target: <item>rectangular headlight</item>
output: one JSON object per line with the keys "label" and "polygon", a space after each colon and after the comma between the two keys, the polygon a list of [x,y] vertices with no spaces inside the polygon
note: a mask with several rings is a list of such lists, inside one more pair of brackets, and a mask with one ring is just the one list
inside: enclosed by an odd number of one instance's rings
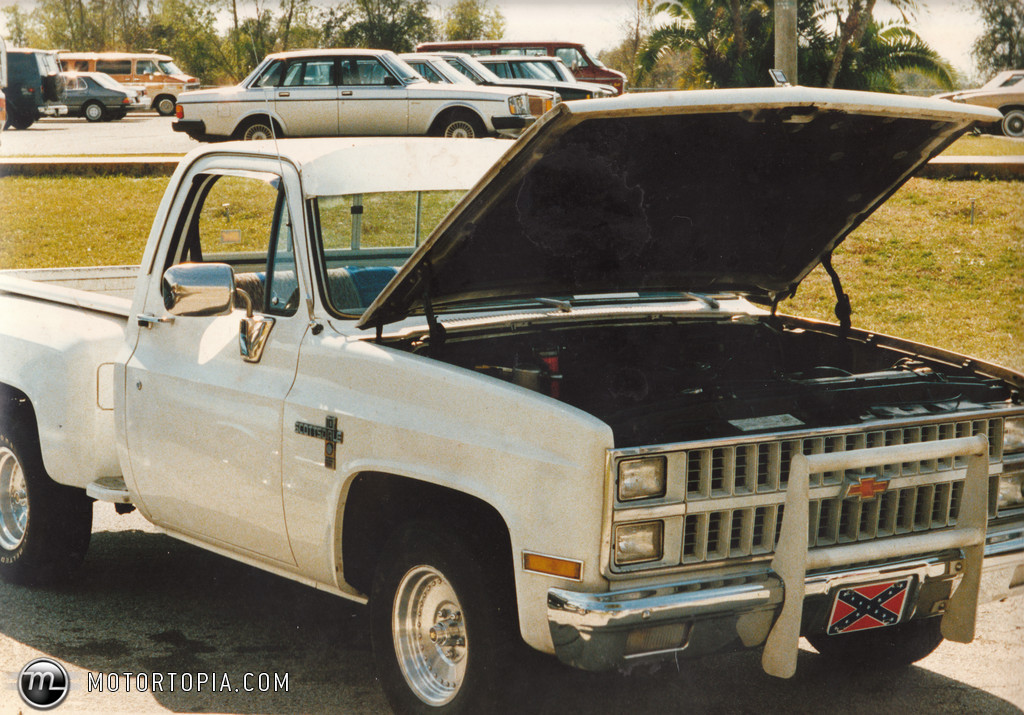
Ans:
{"label": "rectangular headlight", "polygon": [[1003,443],[1003,454],[1005,455],[1024,452],[1024,416],[1007,418],[1004,422]]}
{"label": "rectangular headlight", "polygon": [[527,95],[523,94],[508,97],[508,107],[510,112],[514,115],[530,115],[529,99]]}
{"label": "rectangular headlight", "polygon": [[663,521],[657,521],[620,525],[615,528],[614,543],[614,559],[616,564],[623,565],[662,560],[663,552]]}
{"label": "rectangular headlight", "polygon": [[997,510],[1011,509],[1024,506],[1024,472],[1018,472],[1000,477]]}
{"label": "rectangular headlight", "polygon": [[623,501],[660,497],[666,495],[666,461],[664,457],[655,457],[623,461],[619,463],[618,478],[618,500]]}

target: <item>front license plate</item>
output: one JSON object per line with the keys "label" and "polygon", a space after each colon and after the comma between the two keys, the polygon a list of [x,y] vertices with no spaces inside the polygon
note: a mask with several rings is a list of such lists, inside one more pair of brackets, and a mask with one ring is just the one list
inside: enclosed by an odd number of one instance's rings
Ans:
{"label": "front license plate", "polygon": [[911,577],[899,580],[862,586],[841,588],[836,592],[826,633],[832,635],[894,625],[900,622],[903,617],[911,582]]}

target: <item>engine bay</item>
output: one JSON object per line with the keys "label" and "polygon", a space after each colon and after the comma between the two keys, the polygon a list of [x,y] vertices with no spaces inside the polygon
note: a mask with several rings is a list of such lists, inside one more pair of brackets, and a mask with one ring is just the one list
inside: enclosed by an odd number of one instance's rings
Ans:
{"label": "engine bay", "polygon": [[794,429],[814,428],[969,411],[1020,399],[1020,393],[1002,380],[977,373],[965,365],[956,365],[804,325],[767,318],[672,320],[640,324],[574,325],[499,333],[452,335],[438,345],[425,341],[409,347],[416,353],[502,379],[553,397],[602,419],[612,427],[617,448]]}

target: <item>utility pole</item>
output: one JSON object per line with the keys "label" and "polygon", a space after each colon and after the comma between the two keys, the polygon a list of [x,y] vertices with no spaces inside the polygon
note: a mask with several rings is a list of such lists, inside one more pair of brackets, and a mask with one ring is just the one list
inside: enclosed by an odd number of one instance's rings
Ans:
{"label": "utility pole", "polygon": [[797,0],[775,0],[774,7],[775,51],[774,67],[783,70],[789,82],[794,85],[798,84],[797,67]]}

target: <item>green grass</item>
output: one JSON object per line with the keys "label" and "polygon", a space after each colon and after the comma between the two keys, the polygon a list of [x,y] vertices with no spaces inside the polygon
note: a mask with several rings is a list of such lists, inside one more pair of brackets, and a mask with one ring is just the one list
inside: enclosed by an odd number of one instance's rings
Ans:
{"label": "green grass", "polygon": [[[1024,370],[1024,206],[1021,183],[986,181],[959,182],[913,179],[848,238],[836,253],[834,264],[852,301],[854,326],[937,345]],[[16,268],[129,264],[140,261],[151,222],[168,178],[0,178],[0,204],[5,207],[0,229],[0,268]],[[806,279],[795,297],[779,306],[782,311],[832,321],[834,298],[828,278],[819,267]]]}
{"label": "green grass", "polygon": [[1011,139],[1003,136],[985,135],[961,137],[943,152],[942,156],[1024,156],[1024,141]]}

